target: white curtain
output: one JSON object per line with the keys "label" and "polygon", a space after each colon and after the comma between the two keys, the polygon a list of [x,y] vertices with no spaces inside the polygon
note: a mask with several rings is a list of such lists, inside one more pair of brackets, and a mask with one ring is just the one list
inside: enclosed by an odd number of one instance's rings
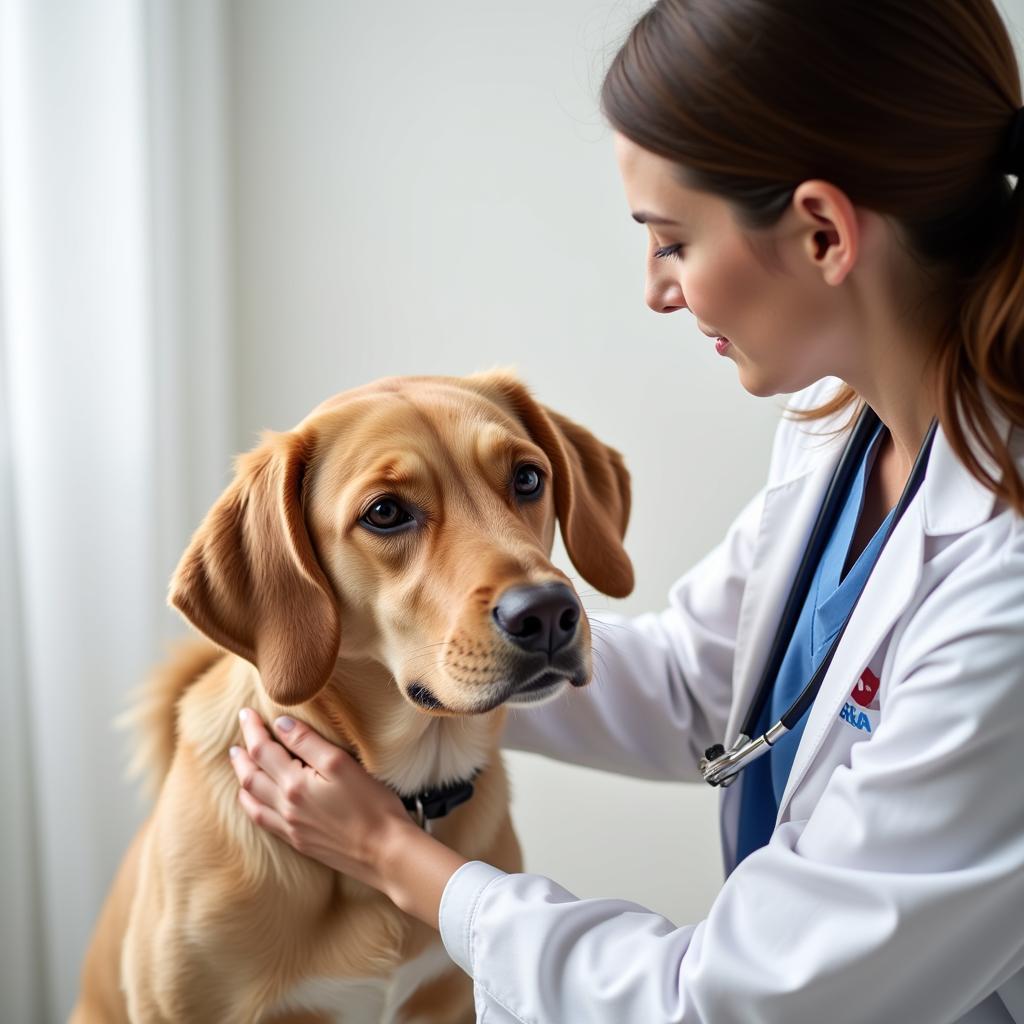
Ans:
{"label": "white curtain", "polygon": [[208,0],[0,0],[0,601],[0,1019],[13,1022],[63,1021],[74,1002],[83,950],[123,851],[147,809],[123,777],[128,743],[110,725],[179,624],[163,603],[167,580],[190,532],[227,479],[232,448],[223,180],[222,6]]}

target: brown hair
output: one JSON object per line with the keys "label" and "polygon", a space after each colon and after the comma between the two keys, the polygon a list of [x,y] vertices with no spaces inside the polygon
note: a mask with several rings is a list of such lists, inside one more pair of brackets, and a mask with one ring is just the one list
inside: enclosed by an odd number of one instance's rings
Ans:
{"label": "brown hair", "polygon": [[[637,22],[606,73],[601,92],[602,109],[613,127],[638,145],[678,164],[684,185],[728,199],[740,225],[750,231],[774,226],[789,206],[796,185],[809,178],[826,179],[844,191],[853,204],[886,215],[901,228],[910,252],[930,283],[929,299],[948,309],[933,354],[939,377],[939,420],[955,454],[978,480],[1024,515],[1024,485],[1009,450],[986,409],[987,399],[1016,426],[1024,425],[1024,192],[1011,186],[1001,160],[1014,113],[1021,104],[1020,72],[1006,28],[992,0],[828,0],[658,0]],[[815,420],[855,404],[858,397],[848,384],[826,405],[793,415]],[[969,444],[965,426],[998,468],[989,474]]]}

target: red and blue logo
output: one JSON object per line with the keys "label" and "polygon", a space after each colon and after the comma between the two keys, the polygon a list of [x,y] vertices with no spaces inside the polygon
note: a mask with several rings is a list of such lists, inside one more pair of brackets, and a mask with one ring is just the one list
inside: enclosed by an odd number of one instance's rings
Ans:
{"label": "red and blue logo", "polygon": [[879,709],[878,691],[880,684],[880,679],[870,669],[866,669],[851,691],[850,700],[845,703],[839,715],[840,719],[848,723],[856,729],[870,733],[872,729],[870,717],[865,710],[875,710]]}

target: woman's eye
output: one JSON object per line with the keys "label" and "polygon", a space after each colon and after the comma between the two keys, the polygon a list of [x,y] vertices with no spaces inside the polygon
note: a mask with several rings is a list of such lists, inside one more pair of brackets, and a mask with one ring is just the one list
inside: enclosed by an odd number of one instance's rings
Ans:
{"label": "woman's eye", "polygon": [[363,516],[361,521],[377,530],[391,530],[415,520],[396,500],[385,498],[375,502]]}
{"label": "woman's eye", "polygon": [[538,496],[542,488],[543,482],[543,476],[538,467],[528,464],[517,467],[514,477],[514,488],[517,496],[529,498]]}
{"label": "woman's eye", "polygon": [[668,246],[662,247],[655,250],[653,254],[655,258],[663,259],[662,258],[678,256],[679,252],[683,248],[682,244],[674,244]]}

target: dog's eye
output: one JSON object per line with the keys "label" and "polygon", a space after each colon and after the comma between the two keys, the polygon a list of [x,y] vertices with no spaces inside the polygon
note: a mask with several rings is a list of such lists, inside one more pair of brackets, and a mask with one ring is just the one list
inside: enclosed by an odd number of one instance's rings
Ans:
{"label": "dog's eye", "polygon": [[415,520],[395,499],[383,498],[374,503],[362,517],[361,521],[375,530],[393,530]]}
{"label": "dog's eye", "polygon": [[539,496],[543,486],[543,476],[538,467],[530,464],[525,464],[518,467],[514,476],[514,487],[517,497],[533,498]]}

